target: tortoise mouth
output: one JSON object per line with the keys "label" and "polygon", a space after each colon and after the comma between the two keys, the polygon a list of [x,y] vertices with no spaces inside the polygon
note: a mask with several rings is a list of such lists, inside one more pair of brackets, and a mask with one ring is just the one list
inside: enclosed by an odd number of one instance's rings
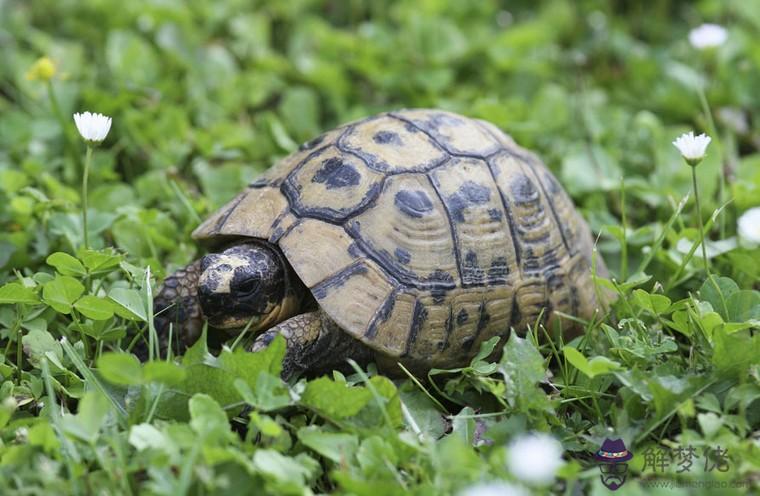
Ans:
{"label": "tortoise mouth", "polygon": [[247,327],[249,322],[252,322],[251,327],[255,326],[257,320],[261,320],[259,316],[255,316],[250,318],[231,316],[233,317],[215,317],[207,318],[209,326],[210,326],[216,329],[221,329],[236,334],[243,331],[244,328]]}

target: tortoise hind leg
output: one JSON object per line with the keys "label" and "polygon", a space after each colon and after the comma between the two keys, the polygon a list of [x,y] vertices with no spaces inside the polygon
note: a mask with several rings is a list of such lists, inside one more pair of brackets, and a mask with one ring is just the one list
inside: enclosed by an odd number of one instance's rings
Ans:
{"label": "tortoise hind leg", "polygon": [[281,335],[285,338],[287,349],[283,362],[282,377],[287,378],[305,373],[313,375],[330,371],[334,369],[344,370],[348,368],[347,359],[351,358],[361,366],[366,366],[374,357],[371,349],[343,331],[321,310],[297,315],[268,330],[256,338],[250,351],[259,351],[269,345],[276,335]]}

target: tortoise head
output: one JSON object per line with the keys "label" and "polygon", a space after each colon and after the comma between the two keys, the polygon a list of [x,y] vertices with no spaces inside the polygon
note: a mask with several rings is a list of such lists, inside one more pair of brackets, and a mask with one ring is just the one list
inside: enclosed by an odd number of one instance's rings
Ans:
{"label": "tortoise head", "polygon": [[293,297],[293,292],[290,286],[289,268],[280,253],[272,246],[263,242],[247,241],[232,246],[218,253],[212,253],[203,257],[200,262],[200,275],[197,287],[198,300],[204,315],[212,327],[224,329],[242,328],[250,324],[251,331],[267,328],[293,315],[297,310],[298,299]]}

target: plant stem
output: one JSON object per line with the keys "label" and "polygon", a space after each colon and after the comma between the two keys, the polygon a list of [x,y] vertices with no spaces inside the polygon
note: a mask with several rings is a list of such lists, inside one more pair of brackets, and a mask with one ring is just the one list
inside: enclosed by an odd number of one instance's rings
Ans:
{"label": "plant stem", "polygon": [[16,336],[16,362],[18,383],[21,384],[22,374],[23,357],[22,334],[22,326],[21,305],[17,305],[16,312],[17,310],[17,317],[14,323],[14,327],[13,332]]}
{"label": "plant stem", "polygon": [[[725,165],[727,161],[723,148],[705,92],[700,86],[697,92],[699,97],[701,106],[707,122],[708,127],[708,131],[713,138],[714,142],[714,147],[717,148],[719,158],[718,179],[718,203],[722,205],[725,201],[726,177],[726,169]],[[720,239],[725,239],[726,229],[725,217],[721,216],[719,225],[720,233]]]}
{"label": "plant stem", "polygon": [[89,363],[92,359],[92,352],[91,345],[89,339],[87,335],[82,327],[80,320],[76,313],[72,311],[72,317],[75,324],[80,333],[80,337],[84,347],[85,357]]}
{"label": "plant stem", "polygon": [[83,208],[82,210],[84,249],[89,250],[88,227],[88,219],[87,215],[88,207],[88,178],[92,152],[92,147],[88,145],[86,155],[82,180],[82,202]]}
{"label": "plant stem", "polygon": [[628,257],[627,234],[626,196],[626,194],[624,177],[621,177],[621,213],[623,233],[621,243],[621,269],[620,271],[621,281],[625,282],[628,277]]}
{"label": "plant stem", "polygon": [[696,166],[691,166],[693,187],[695,196],[696,215],[697,215],[700,239],[701,248],[704,264],[705,271],[709,276],[708,260],[706,254],[706,249],[705,245],[704,232],[698,188],[696,172]]}

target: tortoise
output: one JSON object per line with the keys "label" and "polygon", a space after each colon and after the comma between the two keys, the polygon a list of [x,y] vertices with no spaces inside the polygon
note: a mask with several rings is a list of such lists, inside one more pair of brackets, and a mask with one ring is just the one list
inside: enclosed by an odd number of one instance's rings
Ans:
{"label": "tortoise", "polygon": [[[174,320],[185,345],[198,338],[203,317],[211,328],[237,332],[246,327],[258,334],[251,349],[260,350],[279,334],[285,337],[287,348],[282,375],[324,371],[344,365],[348,357],[365,364],[374,359],[382,371],[392,371],[399,362],[415,372],[466,365],[484,341],[495,336],[506,337],[512,328],[521,334],[539,320],[548,326],[559,320],[559,312],[589,319],[600,303],[591,271],[593,246],[590,230],[557,180],[535,155],[522,148],[491,123],[440,110],[412,109],[384,113],[339,127],[304,144],[294,153],[281,160],[197,228],[192,236],[210,246],[211,252],[168,277],[156,297],[154,310],[165,311],[158,320],[162,329]],[[606,275],[604,262],[596,258],[596,273]]]}

